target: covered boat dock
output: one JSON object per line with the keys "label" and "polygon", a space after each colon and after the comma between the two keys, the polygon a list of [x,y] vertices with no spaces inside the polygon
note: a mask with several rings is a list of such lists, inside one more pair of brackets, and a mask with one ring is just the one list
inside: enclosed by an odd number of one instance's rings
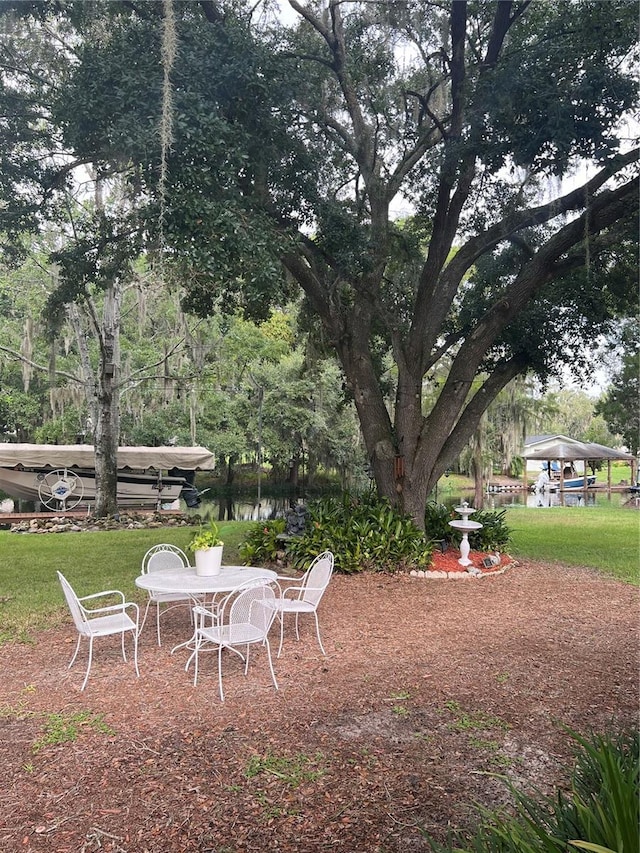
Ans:
{"label": "covered boat dock", "polygon": [[[596,443],[588,442],[582,442],[562,436],[555,436],[549,439],[543,440],[525,449],[523,457],[528,460],[540,460],[541,468],[551,472],[553,463],[558,463],[559,469],[559,478],[555,485],[559,492],[565,491],[565,465],[571,465],[576,461],[582,462],[584,467],[582,488],[585,492],[589,489],[587,465],[589,461],[607,461],[607,481],[606,490],[611,491],[613,487],[612,480],[612,461],[617,460],[629,462],[631,469],[631,484],[635,483],[636,477],[636,460],[632,454]],[[524,478],[524,488],[528,489],[528,473],[525,465]]]}

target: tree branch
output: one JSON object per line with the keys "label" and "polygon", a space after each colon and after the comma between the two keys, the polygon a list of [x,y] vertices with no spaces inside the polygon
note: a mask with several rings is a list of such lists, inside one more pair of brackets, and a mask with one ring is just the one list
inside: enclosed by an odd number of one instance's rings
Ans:
{"label": "tree branch", "polygon": [[500,334],[522,310],[531,297],[547,283],[562,274],[565,254],[587,236],[595,235],[614,224],[638,207],[638,178],[612,191],[604,192],[594,200],[594,207],[566,225],[550,238],[505,290],[503,296],[489,309],[464,341],[453,362],[441,395],[429,417],[434,422],[443,417],[448,417],[444,410],[454,401],[461,411],[481,360]]}
{"label": "tree branch", "polygon": [[502,0],[496,4],[496,12],[493,20],[492,29],[483,63],[484,67],[493,67],[496,63],[505,37],[511,25],[515,19],[511,17],[512,0]]}
{"label": "tree branch", "polygon": [[[33,361],[20,353],[10,348],[0,344],[0,351],[4,352],[22,363],[27,364],[35,369],[44,372],[49,373],[49,367],[47,364],[46,366]],[[57,369],[55,371],[56,375],[64,377],[82,386],[88,385],[89,383],[76,375]]]}
{"label": "tree branch", "polygon": [[501,391],[518,375],[526,371],[527,365],[522,356],[515,355],[498,365],[486,379],[465,407],[456,424],[444,444],[438,459],[438,467],[433,471],[432,476],[435,480],[457,459],[474,432],[481,416]]}
{"label": "tree branch", "polygon": [[[432,261],[430,252],[424,265],[421,283],[416,300],[415,321],[416,338],[421,335],[420,344],[416,343],[414,357],[425,363],[430,349],[457,293],[463,277],[478,259],[492,250],[501,242],[522,229],[545,223],[572,210],[584,208],[586,199],[588,205],[594,205],[599,197],[596,193],[612,176],[637,160],[639,148],[619,156],[603,167],[600,172],[584,185],[546,204],[510,213],[481,233],[466,242],[453,257],[441,275],[437,274],[436,263]],[[439,239],[434,224],[433,243]],[[444,224],[440,223],[439,228],[444,229]]]}
{"label": "tree branch", "polygon": [[206,20],[210,23],[224,23],[225,19],[224,16],[217,3],[213,2],[213,0],[200,0],[200,6],[204,13]]}

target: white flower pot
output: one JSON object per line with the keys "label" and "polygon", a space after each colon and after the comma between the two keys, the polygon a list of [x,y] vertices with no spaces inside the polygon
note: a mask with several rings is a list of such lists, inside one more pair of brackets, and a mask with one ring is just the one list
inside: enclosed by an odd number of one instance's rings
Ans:
{"label": "white flower pot", "polygon": [[223,546],[222,545],[195,551],[195,558],[196,574],[200,576],[207,576],[216,575],[220,573],[222,558]]}

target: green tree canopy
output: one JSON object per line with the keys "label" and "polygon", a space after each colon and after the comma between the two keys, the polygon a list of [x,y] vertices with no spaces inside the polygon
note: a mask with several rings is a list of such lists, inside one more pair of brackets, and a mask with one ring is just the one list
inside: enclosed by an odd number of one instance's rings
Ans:
{"label": "green tree canopy", "polygon": [[596,405],[596,413],[602,415],[612,433],[621,436],[630,453],[637,456],[640,452],[640,341],[639,323],[636,321],[625,325],[622,339],[623,347],[620,358],[620,365],[613,377],[611,386]]}
{"label": "green tree canopy", "polygon": [[[632,283],[625,271],[611,276],[637,219],[636,151],[625,150],[620,129],[635,100],[636,8],[628,0],[556,2],[394,2],[288,1],[298,20],[289,30],[242,2],[2,4],[17,15],[53,17],[59,27],[75,29],[75,56],[47,108],[67,151],[105,171],[126,174],[149,247],[159,247],[187,292],[187,304],[199,313],[240,308],[264,319],[270,304],[284,301],[297,283],[324,341],[335,349],[357,411],[378,489],[422,522],[426,496],[469,439],[488,405],[512,378],[532,370],[545,377],[565,363],[579,366],[580,345],[607,326]],[[161,150],[158,124],[169,82],[173,145]],[[410,232],[393,222],[396,203],[410,204],[415,214]],[[27,155],[15,165],[21,200],[30,181]],[[563,182],[586,158],[591,177],[568,188]],[[159,62],[168,31],[176,37],[175,59]],[[393,360],[395,399],[387,400],[389,354]]]}

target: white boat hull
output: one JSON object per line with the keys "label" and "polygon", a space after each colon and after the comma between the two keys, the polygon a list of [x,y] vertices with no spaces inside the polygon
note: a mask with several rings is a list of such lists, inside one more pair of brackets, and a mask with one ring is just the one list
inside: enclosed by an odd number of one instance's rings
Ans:
{"label": "white boat hull", "polygon": [[[117,501],[120,506],[152,506],[162,503],[169,503],[179,498],[186,481],[181,478],[165,477],[159,478],[157,474],[138,474],[118,472]],[[42,488],[46,477],[51,475],[53,471],[24,471],[0,468],[0,489],[12,497],[23,500],[41,502],[43,498]],[[83,505],[95,503],[96,495],[95,472],[68,469],[68,473],[73,480],[78,479],[80,485],[69,493],[65,500],[59,500],[68,504]],[[64,478],[63,469],[59,469],[59,476],[52,479],[52,485]],[[56,500],[55,495],[45,484],[45,494]]]}
{"label": "white boat hull", "polygon": [[[93,503],[96,499],[95,451],[93,445],[45,445],[0,443],[0,489],[15,498],[41,503],[49,509],[64,510]],[[214,466],[214,456],[204,447],[155,447],[140,446],[117,448],[117,504],[124,506],[158,506],[171,503],[182,497],[190,508],[199,505],[199,495],[193,484],[196,470],[211,470]]]}
{"label": "white boat hull", "polygon": [[[551,491],[557,491],[562,490],[566,491],[571,490],[584,490],[584,477],[566,478],[562,483],[559,481],[552,481],[545,486],[546,490]],[[596,477],[595,476],[587,476],[587,488],[591,487],[595,485]]]}

